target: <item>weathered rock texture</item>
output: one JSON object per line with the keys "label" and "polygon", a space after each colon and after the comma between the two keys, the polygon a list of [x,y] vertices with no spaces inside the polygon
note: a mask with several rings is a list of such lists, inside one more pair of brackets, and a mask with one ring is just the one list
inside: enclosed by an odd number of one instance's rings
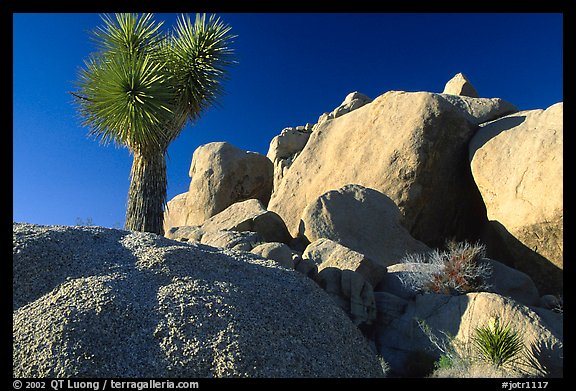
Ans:
{"label": "weathered rock texture", "polygon": [[13,377],[191,377],[379,377],[383,370],[359,331],[326,293],[308,278],[251,254],[231,252],[173,241],[156,235],[92,227],[46,227],[27,224],[14,224],[13,249],[14,276],[13,351]]}
{"label": "weathered rock texture", "polygon": [[456,108],[462,111],[463,115],[469,114],[471,118],[471,123],[478,124],[494,120],[505,115],[517,112],[516,106],[506,101],[499,98],[474,98],[463,96],[458,96],[446,94],[440,94],[440,96],[452,104]]}
{"label": "weathered rock texture", "polygon": [[315,278],[316,281],[350,317],[356,326],[371,324],[376,318],[376,310],[373,287],[361,274],[348,269],[342,270],[338,268],[331,267],[327,267],[318,272]]}
{"label": "weathered rock texture", "polygon": [[320,124],[329,120],[339,117],[359,108],[366,104],[371,102],[370,98],[363,94],[356,91],[347,95],[342,103],[330,113],[324,113],[319,117],[317,125],[307,124],[303,126],[291,127],[283,129],[280,134],[272,139],[270,145],[267,156],[274,163],[274,183],[273,192],[277,190],[279,184],[286,173],[305,146],[309,138],[312,131]]}
{"label": "weathered rock texture", "polygon": [[446,83],[443,93],[448,94],[458,95],[471,97],[478,98],[479,96],[476,90],[464,74],[458,73],[451,79]]}
{"label": "weathered rock texture", "polygon": [[278,242],[287,243],[292,239],[283,221],[276,213],[266,210],[260,201],[255,199],[250,199],[245,201],[236,203],[204,222],[201,227],[205,232],[209,232],[219,230],[246,231],[258,232],[266,242]]}
{"label": "weathered rock texture", "polygon": [[266,206],[269,201],[273,184],[273,165],[267,157],[258,153],[244,151],[226,142],[213,142],[198,147],[194,152],[189,174],[191,178],[190,185],[184,208],[176,207],[174,212],[169,211],[165,217],[164,232],[170,230],[169,224],[174,221],[181,225],[199,225],[209,218],[220,212],[234,203],[250,199],[258,199]]}
{"label": "weathered rock texture", "polygon": [[386,273],[386,267],[379,263],[374,261],[362,254],[346,247],[332,240],[324,238],[320,238],[309,245],[301,256],[311,260],[317,265],[319,271],[325,268],[330,267],[355,271],[363,275],[372,286],[376,286],[382,279]]}
{"label": "weathered rock texture", "polygon": [[[550,376],[563,376],[563,323],[562,316],[547,310],[539,309],[537,314],[533,309],[519,304],[512,300],[493,293],[482,292],[456,296],[431,294],[417,295],[415,300],[403,301],[399,299],[386,301],[391,302],[388,307],[381,302],[390,296],[379,299],[379,309],[385,313],[378,315],[385,324],[377,323],[376,342],[380,352],[390,365],[393,373],[406,376],[413,375],[405,371],[411,367],[411,362],[418,353],[430,355],[430,364],[441,355],[418,325],[418,320],[423,320],[437,338],[442,338],[444,332],[454,336],[457,347],[472,349],[471,338],[476,327],[487,326],[492,317],[498,317],[502,324],[509,324],[522,335],[525,345],[535,344],[541,351],[540,362],[546,366],[550,372]],[[403,311],[402,316],[397,315]],[[392,310],[387,312],[387,307]]]}
{"label": "weathered rock texture", "polygon": [[306,126],[293,128],[291,127],[283,129],[280,134],[272,139],[267,156],[272,162],[275,162],[282,159],[286,159],[291,157],[299,152],[303,149],[307,142],[311,132],[311,127],[309,124]]}
{"label": "weathered rock texture", "polygon": [[340,117],[341,116],[359,108],[372,101],[369,97],[359,92],[355,91],[348,94],[342,103],[330,113],[324,113],[319,117],[318,124],[325,122],[325,121]]}
{"label": "weathered rock texture", "polygon": [[274,242],[264,243],[260,244],[252,249],[251,252],[254,254],[262,256],[263,258],[270,259],[275,261],[279,264],[287,268],[292,269],[294,268],[294,259],[296,255],[286,244],[282,243]]}
{"label": "weathered rock texture", "polygon": [[169,201],[167,203],[167,207],[164,213],[164,233],[168,232],[171,227],[185,226],[187,216],[186,207],[188,192],[186,192],[177,195]]}
{"label": "weathered rock texture", "polygon": [[509,267],[502,263],[488,258],[483,258],[480,262],[488,264],[492,271],[491,276],[486,280],[487,286],[486,291],[496,293],[513,299],[519,303],[529,306],[536,306],[540,304],[540,296],[537,287],[531,278],[526,274],[516,269]]}
{"label": "weathered rock texture", "polygon": [[385,266],[399,262],[408,253],[421,253],[431,251],[427,246],[413,238],[400,223],[401,215],[399,209],[389,197],[375,190],[358,185],[346,185],[340,189],[329,191],[310,203],[303,212],[299,229],[299,235],[305,237],[312,242],[322,238],[330,239],[365,255],[369,258]]}
{"label": "weathered rock texture", "polygon": [[285,174],[306,144],[310,136],[312,129],[312,125],[308,124],[305,126],[299,126],[295,128],[291,127],[283,129],[279,135],[274,137],[270,144],[267,156],[273,163],[274,167],[274,183],[273,190],[274,192]]}
{"label": "weathered rock texture", "polygon": [[257,232],[245,231],[216,230],[218,231],[211,231],[204,233],[200,241],[200,243],[215,247],[237,251],[250,251],[262,241],[262,237]]}
{"label": "weathered rock texture", "polygon": [[504,242],[504,246],[511,254],[513,266],[531,276],[542,293],[556,293],[562,290],[563,250],[563,103],[558,103],[545,110],[522,111],[483,125],[470,142],[470,157],[472,173],[486,206],[488,218]]}
{"label": "weathered rock texture", "polygon": [[367,104],[340,117],[324,122],[315,127],[306,145],[285,175],[271,199],[268,209],[277,212],[283,219],[293,235],[298,233],[300,218],[305,207],[326,192],[353,183],[376,190],[390,197],[401,210],[403,224],[415,238],[431,246],[441,246],[447,237],[457,238],[475,236],[479,221],[485,220],[482,201],[472,181],[467,160],[468,142],[476,129],[475,120],[438,94],[423,92],[410,92],[390,91]]}
{"label": "weathered rock texture", "polygon": [[[217,246],[213,243],[207,242],[207,235],[211,233],[217,233],[216,236],[226,231],[240,233],[247,231],[253,233],[257,233],[261,242],[279,242],[288,243],[292,239],[282,219],[274,212],[267,211],[259,200],[253,199],[235,203],[216,215],[207,220],[201,226],[183,226],[170,228],[164,235],[168,238],[183,241],[187,241],[212,245]],[[208,236],[215,237],[213,234]]]}
{"label": "weathered rock texture", "polygon": [[165,232],[164,236],[169,239],[182,241],[187,242],[200,243],[203,235],[205,233],[201,226],[176,226],[171,228]]}

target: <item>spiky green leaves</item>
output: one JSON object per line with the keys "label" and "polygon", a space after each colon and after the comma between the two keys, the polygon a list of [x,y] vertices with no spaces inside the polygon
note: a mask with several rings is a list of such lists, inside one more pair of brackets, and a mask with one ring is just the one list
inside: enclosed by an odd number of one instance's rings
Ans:
{"label": "spiky green leaves", "polygon": [[189,119],[196,120],[210,106],[217,103],[223,91],[222,82],[226,77],[226,67],[233,63],[232,50],[229,45],[234,36],[230,35],[230,27],[212,15],[207,21],[205,15],[197,15],[194,24],[187,15],[179,17],[174,33],[170,35],[162,35],[159,29],[162,23],[156,24],[150,14],[116,14],[115,18],[103,15],[104,26],[96,29],[93,33],[98,49],[85,64],[79,75],[78,90],[74,95],[85,125],[90,128],[90,135],[100,138],[105,143],[112,142],[129,147],[130,152],[165,151],[172,140],[176,139]]}
{"label": "spiky green leaves", "polygon": [[473,339],[474,344],[480,354],[481,358],[498,367],[504,366],[517,360],[524,348],[523,341],[521,335],[508,324],[501,324],[499,318],[497,317],[492,319],[487,326],[476,327]]}
{"label": "spiky green leaves", "polygon": [[150,13],[139,17],[134,14],[116,14],[115,19],[107,15],[103,15],[104,27],[97,28],[92,34],[99,49],[85,63],[85,68],[80,70],[78,85],[77,101],[84,124],[90,128],[90,135],[100,138],[104,143],[112,142],[126,146],[132,151],[161,150],[168,142],[164,129],[174,116],[175,91],[159,55],[161,37],[158,30],[161,25],[154,22]]}
{"label": "spiky green leaves", "polygon": [[152,19],[152,15],[116,14],[114,18],[108,15],[103,16],[104,25],[94,31],[93,36],[98,49],[85,63],[85,67],[80,71],[77,92],[73,93],[85,126],[90,127],[90,135],[95,136],[105,143],[113,142],[127,147],[134,156],[126,219],[126,229],[162,233],[163,211],[166,195],[166,173],[165,156],[168,146],[180,133],[189,119],[196,120],[206,108],[215,103],[222,92],[222,81],[226,75],[226,67],[232,64],[230,42],[232,38],[229,27],[213,16],[207,22],[205,16],[197,16],[194,25],[186,15],[179,19],[173,35],[162,34],[159,29],[162,24],[156,24]]}
{"label": "spiky green leaves", "polygon": [[175,101],[174,90],[169,81],[169,77],[162,69],[162,65],[152,59],[149,54],[132,55],[125,53],[119,53],[106,58],[92,59],[86,62],[86,69],[81,70],[79,83],[84,99],[79,99],[80,111],[86,125],[90,127],[90,135],[101,138],[104,143],[112,141],[121,145],[125,145],[131,150],[157,150],[168,142],[164,133],[165,124],[172,121]]}
{"label": "spiky green leaves", "polygon": [[159,31],[164,22],[154,23],[152,14],[144,14],[140,17],[136,14],[127,14],[116,14],[114,19],[109,15],[103,15],[104,26],[96,28],[92,33],[92,38],[103,55],[111,55],[120,53],[129,54],[136,54],[150,51],[150,49],[156,47],[161,41],[162,37]]}
{"label": "spiky green leaves", "polygon": [[181,15],[178,19],[174,34],[170,36],[164,48],[167,66],[173,77],[173,81],[178,94],[178,110],[189,119],[195,120],[211,105],[218,104],[218,99],[223,94],[222,81],[226,79],[227,68],[234,63],[232,50],[229,45],[236,36],[230,34],[231,28],[213,15],[207,21],[206,16],[197,14],[194,24],[187,15]]}

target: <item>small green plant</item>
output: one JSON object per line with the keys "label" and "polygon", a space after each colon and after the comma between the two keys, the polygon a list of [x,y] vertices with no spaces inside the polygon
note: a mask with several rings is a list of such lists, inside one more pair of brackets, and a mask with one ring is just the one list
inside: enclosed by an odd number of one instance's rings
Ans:
{"label": "small green plant", "polygon": [[453,367],[454,366],[454,362],[453,361],[449,356],[445,355],[441,355],[437,362],[435,364],[435,369],[438,370],[445,370]]}
{"label": "small green plant", "polygon": [[487,325],[475,328],[475,334],[472,339],[474,345],[479,353],[481,360],[489,363],[498,369],[510,369],[525,375],[533,375],[546,376],[548,372],[547,368],[540,362],[538,358],[541,354],[539,347],[532,343],[527,347],[524,343],[523,337],[521,333],[513,328],[508,324],[501,323],[498,316],[491,318]]}
{"label": "small green plant", "polygon": [[524,347],[521,335],[508,324],[502,324],[498,317],[492,317],[487,326],[475,327],[475,334],[472,339],[474,345],[480,354],[481,358],[499,368],[517,361],[520,357]]}
{"label": "small green plant", "polygon": [[488,289],[486,282],[491,273],[491,267],[486,263],[479,262],[485,255],[485,246],[479,243],[471,244],[465,241],[460,242],[448,241],[447,246],[447,251],[436,250],[428,254],[411,254],[405,257],[401,262],[424,265],[423,267],[409,273],[405,273],[400,279],[405,286],[420,292],[428,292],[444,294],[458,295]]}
{"label": "small green plant", "polygon": [[431,329],[429,325],[422,319],[417,320],[419,326],[422,331],[441,354],[439,359],[434,366],[437,369],[443,369],[450,368],[465,361],[461,354],[458,352],[457,345],[453,335],[444,331],[439,332],[443,335],[439,338]]}
{"label": "small green plant", "polygon": [[430,341],[440,352],[440,357],[435,363],[432,377],[468,377],[539,376],[547,377],[548,369],[540,361],[541,352],[537,345],[531,343],[527,348],[524,343],[522,334],[513,329],[510,325],[501,323],[498,317],[493,317],[486,326],[475,327],[470,343],[463,343],[445,331],[439,331],[443,336],[436,335],[425,321],[417,320],[420,328]]}

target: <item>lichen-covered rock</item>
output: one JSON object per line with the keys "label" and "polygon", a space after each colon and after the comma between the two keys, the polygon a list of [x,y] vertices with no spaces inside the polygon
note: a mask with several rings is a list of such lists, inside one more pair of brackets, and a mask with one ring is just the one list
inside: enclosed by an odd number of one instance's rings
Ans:
{"label": "lichen-covered rock", "polygon": [[118,378],[159,377],[380,377],[383,370],[360,332],[329,296],[310,279],[249,253],[238,253],[169,240],[158,235],[92,227],[41,226],[15,223],[13,237],[14,291],[13,337],[13,377],[97,377]]}

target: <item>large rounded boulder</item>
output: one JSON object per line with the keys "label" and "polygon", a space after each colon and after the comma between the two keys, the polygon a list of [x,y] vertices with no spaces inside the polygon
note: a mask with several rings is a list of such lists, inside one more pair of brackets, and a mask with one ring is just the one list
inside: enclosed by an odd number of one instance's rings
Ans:
{"label": "large rounded boulder", "polygon": [[278,266],[276,262],[245,253],[237,253],[196,244],[177,242],[152,234],[91,227],[41,226],[15,223],[13,234],[14,293],[13,332],[13,377],[379,377],[383,371],[362,335],[345,314],[316,283],[297,272]]}
{"label": "large rounded boulder", "polygon": [[424,92],[389,91],[359,108],[339,117],[319,123],[314,129],[305,146],[275,189],[267,208],[281,216],[293,236],[299,235],[300,220],[306,207],[325,193],[352,183],[373,189],[389,197],[401,211],[401,223],[415,239],[433,247],[442,245],[447,237],[465,238],[478,236],[479,222],[486,220],[481,198],[473,182],[467,158],[467,145],[477,128],[477,119],[459,105],[452,103],[460,97]]}
{"label": "large rounded boulder", "polygon": [[469,149],[472,174],[484,201],[491,226],[509,253],[509,259],[512,266],[531,276],[541,293],[559,294],[563,291],[563,110],[563,103],[559,102],[544,110],[531,110],[515,113],[481,126],[471,141]]}
{"label": "large rounded boulder", "polygon": [[265,156],[256,152],[244,151],[227,142],[213,142],[198,147],[193,154],[189,175],[191,179],[189,190],[186,195],[180,194],[168,202],[168,209],[165,215],[164,228],[165,233],[173,226],[188,225],[198,225],[235,203],[251,199],[259,199],[265,207],[269,201],[272,192],[274,168],[272,162]]}

